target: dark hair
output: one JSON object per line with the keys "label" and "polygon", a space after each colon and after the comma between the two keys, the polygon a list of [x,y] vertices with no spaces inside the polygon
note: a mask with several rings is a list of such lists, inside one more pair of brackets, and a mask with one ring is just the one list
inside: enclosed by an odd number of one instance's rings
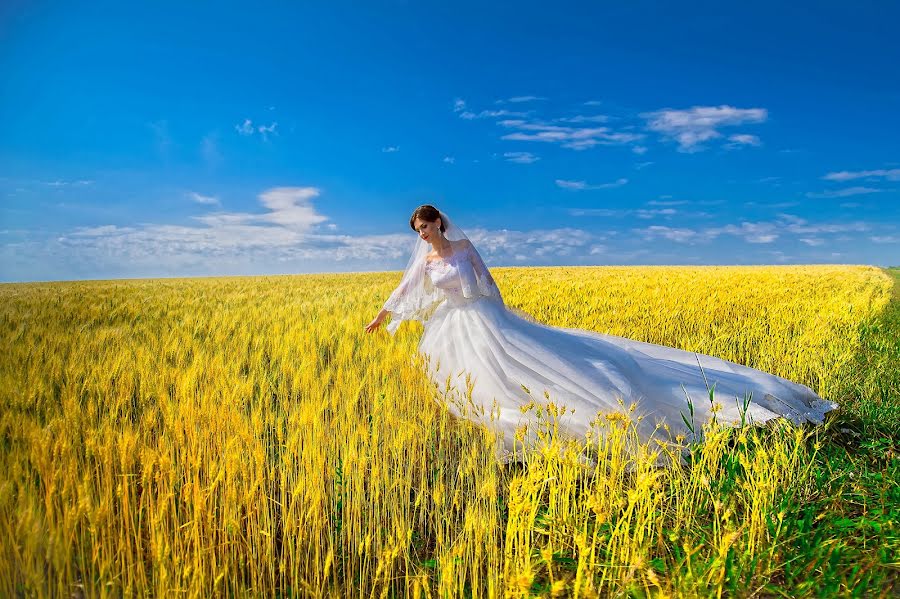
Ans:
{"label": "dark hair", "polygon": [[[414,221],[418,218],[430,222],[435,222],[440,216],[438,209],[431,205],[422,205],[415,209],[410,219],[410,227],[415,231]],[[445,232],[445,223],[442,221],[440,229],[442,233]]]}

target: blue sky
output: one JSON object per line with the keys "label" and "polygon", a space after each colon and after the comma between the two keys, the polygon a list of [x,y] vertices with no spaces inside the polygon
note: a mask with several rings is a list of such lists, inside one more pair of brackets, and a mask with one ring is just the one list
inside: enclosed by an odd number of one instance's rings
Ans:
{"label": "blue sky", "polygon": [[531,3],[436,2],[170,3],[73,3],[6,0],[0,8],[0,199],[0,280],[9,281],[400,270],[415,240],[408,216],[422,202],[438,205],[465,229],[489,266],[613,264],[900,264],[900,45],[895,34],[900,8],[887,2],[746,3],[729,8],[719,3]]}

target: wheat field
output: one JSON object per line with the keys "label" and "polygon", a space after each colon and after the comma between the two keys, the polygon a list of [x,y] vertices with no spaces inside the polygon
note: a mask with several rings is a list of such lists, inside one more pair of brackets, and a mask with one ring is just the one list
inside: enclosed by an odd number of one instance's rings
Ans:
{"label": "wheat field", "polygon": [[[550,325],[583,328],[721,357],[800,382],[843,406],[824,427],[798,427],[779,421],[755,428],[706,428],[704,441],[685,446],[686,466],[656,468],[653,446],[627,452],[634,433],[628,410],[597,416],[596,433],[584,441],[605,458],[590,468],[575,459],[578,447],[552,433],[560,406],[545,396],[529,407],[545,431],[538,446],[523,449],[519,463],[499,464],[492,458],[490,431],[451,416],[443,403],[455,392],[428,381],[416,348],[422,325],[405,322],[394,337],[362,331],[399,280],[398,273],[380,273],[0,284],[0,594],[4,597],[377,597],[820,596],[824,593],[889,595],[897,589],[898,550],[896,440],[889,431],[876,438],[867,423],[884,422],[900,399],[875,368],[888,368],[892,332],[882,320],[892,304],[893,277],[875,266],[733,266],[492,268],[505,302]],[[841,521],[878,523],[866,529],[838,526]],[[857,497],[866,472],[870,499]],[[885,440],[877,448],[857,446],[875,438]]]}

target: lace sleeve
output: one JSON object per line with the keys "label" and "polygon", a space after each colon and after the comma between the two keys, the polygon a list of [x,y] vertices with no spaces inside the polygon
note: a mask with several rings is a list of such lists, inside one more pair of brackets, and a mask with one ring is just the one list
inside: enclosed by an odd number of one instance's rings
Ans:
{"label": "lace sleeve", "polygon": [[425,268],[426,264],[423,258],[416,261],[402,281],[394,290],[383,305],[383,309],[389,311],[392,317],[385,329],[393,336],[402,320],[415,320],[424,322],[429,318],[441,296],[433,286]]}
{"label": "lace sleeve", "polygon": [[502,303],[502,296],[491,274],[474,245],[470,241],[465,249],[468,253],[468,257],[474,269],[480,294],[485,296],[494,297]]}

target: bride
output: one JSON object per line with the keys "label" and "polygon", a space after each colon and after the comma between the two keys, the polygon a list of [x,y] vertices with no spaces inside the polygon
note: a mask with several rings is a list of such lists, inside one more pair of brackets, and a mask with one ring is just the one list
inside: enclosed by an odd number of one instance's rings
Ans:
{"label": "bride", "polygon": [[[664,442],[693,439],[714,409],[717,422],[759,424],[775,417],[786,417],[797,425],[804,422],[823,423],[825,413],[839,406],[822,398],[806,386],[772,374],[707,355],[580,329],[542,325],[525,313],[505,305],[497,285],[473,244],[445,213],[428,204],[414,210],[409,225],[419,236],[400,283],[365,330],[372,333],[390,313],[392,318],[386,329],[393,335],[402,320],[418,320],[425,326],[417,349],[425,358],[430,379],[443,390],[448,382],[464,394],[469,380],[473,410],[466,409],[465,417],[484,423],[503,438],[496,454],[503,460],[512,453],[516,429],[528,421],[521,407],[534,400],[545,405],[545,398],[566,409],[558,418],[559,431],[582,440],[599,412],[621,411],[624,405],[632,405],[632,419],[641,442],[654,437]],[[465,406],[447,404],[454,416],[461,417]],[[710,388],[714,391],[715,407],[709,402]],[[534,440],[533,431],[525,437]]]}

